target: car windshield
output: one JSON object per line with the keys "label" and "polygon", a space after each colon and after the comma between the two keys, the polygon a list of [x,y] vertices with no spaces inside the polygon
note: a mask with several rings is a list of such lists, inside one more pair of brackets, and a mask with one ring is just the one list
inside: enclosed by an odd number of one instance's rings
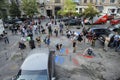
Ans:
{"label": "car windshield", "polygon": [[14,80],[48,80],[47,71],[48,70],[21,70],[23,71],[20,70],[17,76],[17,79]]}
{"label": "car windshield", "polygon": [[106,31],[105,29],[106,33],[110,34],[112,32],[110,30],[106,29]]}

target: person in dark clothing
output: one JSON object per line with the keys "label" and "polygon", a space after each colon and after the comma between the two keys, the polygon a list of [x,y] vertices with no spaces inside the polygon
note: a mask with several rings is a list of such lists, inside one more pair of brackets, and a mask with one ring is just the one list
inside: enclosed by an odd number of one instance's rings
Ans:
{"label": "person in dark clothing", "polygon": [[56,50],[60,50],[62,48],[62,44],[57,43],[56,46]]}
{"label": "person in dark clothing", "polygon": [[82,29],[82,31],[84,36],[86,36],[87,32],[88,33],[85,27]]}
{"label": "person in dark clothing", "polygon": [[116,47],[116,52],[120,51],[120,40],[119,38],[119,43],[117,49]]}
{"label": "person in dark clothing", "polygon": [[22,50],[26,48],[26,45],[24,43],[20,42],[19,43],[19,48]]}
{"label": "person in dark clothing", "polygon": [[80,42],[83,40],[81,35],[79,33],[78,39],[76,39]]}
{"label": "person in dark clothing", "polygon": [[50,36],[48,36],[46,42],[47,40],[47,45],[49,48],[50,42]]}
{"label": "person in dark clothing", "polygon": [[60,50],[59,45],[60,44],[56,44],[56,50]]}
{"label": "person in dark clothing", "polygon": [[49,35],[53,36],[52,35],[52,30],[51,26],[48,26],[48,31]]}
{"label": "person in dark clothing", "polygon": [[6,45],[8,43],[9,45],[9,40],[7,34],[7,32],[3,31],[3,38],[5,42]]}
{"label": "person in dark clothing", "polygon": [[56,28],[54,32],[57,38],[58,35],[58,30]]}
{"label": "person in dark clothing", "polygon": [[110,39],[109,44],[108,42],[108,47],[110,47],[110,48],[114,47],[113,43],[114,39],[114,34]]}
{"label": "person in dark clothing", "polygon": [[11,30],[12,34],[14,34],[14,29],[12,25]]}
{"label": "person in dark clothing", "polygon": [[59,28],[60,26],[60,34],[63,35],[63,25],[60,21]]}
{"label": "person in dark clothing", "polygon": [[55,19],[55,25],[57,25],[57,21]]}
{"label": "person in dark clothing", "polygon": [[33,39],[33,35],[32,31],[29,31],[28,36],[32,39]]}
{"label": "person in dark clothing", "polygon": [[62,44],[60,44],[60,50],[62,48]]}
{"label": "person in dark clothing", "polygon": [[77,41],[73,40],[73,53],[77,52],[76,51],[76,42]]}
{"label": "person in dark clothing", "polygon": [[16,25],[14,29],[15,33],[16,35],[17,33],[17,27]]}
{"label": "person in dark clothing", "polygon": [[32,38],[29,42],[30,48],[33,49],[35,48],[35,44],[33,39]]}

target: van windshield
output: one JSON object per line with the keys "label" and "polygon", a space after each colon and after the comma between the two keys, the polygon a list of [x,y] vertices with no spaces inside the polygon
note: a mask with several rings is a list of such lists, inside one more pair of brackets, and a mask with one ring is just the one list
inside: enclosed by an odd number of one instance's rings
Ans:
{"label": "van windshield", "polygon": [[48,77],[47,70],[21,70],[23,71],[20,70],[18,74],[16,79],[14,80],[48,80]]}
{"label": "van windshield", "polygon": [[47,70],[22,70],[21,73],[21,75],[47,75]]}

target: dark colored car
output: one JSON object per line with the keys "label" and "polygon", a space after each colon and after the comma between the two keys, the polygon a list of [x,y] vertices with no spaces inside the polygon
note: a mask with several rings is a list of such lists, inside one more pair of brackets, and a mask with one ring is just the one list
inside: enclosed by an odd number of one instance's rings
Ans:
{"label": "dark colored car", "polygon": [[102,35],[108,35],[112,32],[108,29],[106,28],[90,28],[88,32],[95,33],[96,33],[97,38],[98,37]]}
{"label": "dark colored car", "polygon": [[67,21],[66,20],[65,25],[80,25],[81,23],[82,22],[78,19],[71,19]]}
{"label": "dark colored car", "polygon": [[69,18],[67,17],[63,18],[62,18],[58,21],[62,21],[65,22],[69,20]]}

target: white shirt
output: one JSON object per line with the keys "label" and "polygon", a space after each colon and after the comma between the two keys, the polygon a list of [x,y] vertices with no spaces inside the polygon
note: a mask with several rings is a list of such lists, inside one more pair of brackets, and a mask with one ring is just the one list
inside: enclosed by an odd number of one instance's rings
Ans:
{"label": "white shirt", "polygon": [[38,25],[34,25],[34,30],[36,30],[37,26]]}

